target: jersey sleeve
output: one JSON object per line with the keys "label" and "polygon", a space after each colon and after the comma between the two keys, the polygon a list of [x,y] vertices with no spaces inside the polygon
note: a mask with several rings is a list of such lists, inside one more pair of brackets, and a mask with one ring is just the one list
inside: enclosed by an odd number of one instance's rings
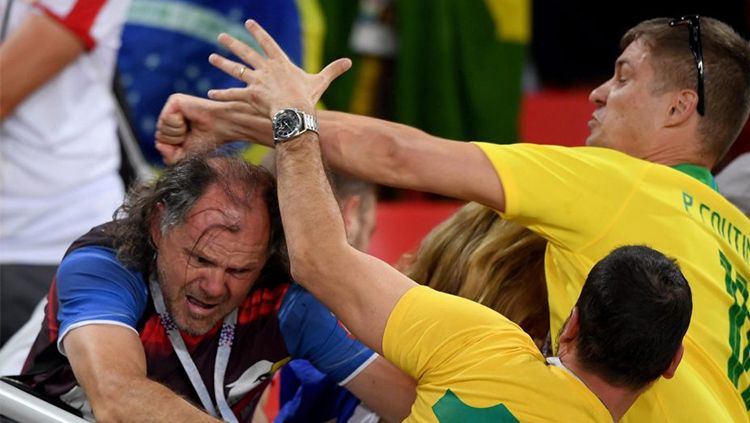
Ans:
{"label": "jersey sleeve", "polygon": [[606,231],[627,203],[628,198],[632,196],[638,183],[642,181],[648,169],[645,162],[611,149],[588,147],[571,148],[567,147],[529,144],[502,145],[482,143],[475,143],[488,157],[502,182],[505,198],[505,210],[502,216],[529,228],[549,241],[570,249],[582,248]]}
{"label": "jersey sleeve", "polygon": [[321,372],[328,375],[340,385],[345,385],[375,360],[377,354],[365,346],[351,335],[330,311],[301,286],[295,283],[291,285],[284,298],[279,313],[280,327],[288,350],[292,357],[306,359]]}
{"label": "jersey sleeve", "polygon": [[56,276],[59,303],[58,318],[60,330],[58,341],[58,348],[64,355],[63,339],[70,330],[84,325],[101,323],[118,325],[130,328],[137,332],[136,325],[146,309],[148,298],[148,291],[145,282],[140,274],[127,269],[117,260],[113,250],[101,247],[83,247],[72,252],[63,259]]}
{"label": "jersey sleeve", "polygon": [[119,36],[125,21],[130,0],[40,0],[34,4],[40,11],[48,16],[70,31],[80,40],[87,50],[93,50],[100,41],[116,32]]}
{"label": "jersey sleeve", "polygon": [[543,359],[530,338],[515,324],[500,314],[482,305],[464,298],[443,293],[421,285],[410,289],[398,302],[388,319],[383,338],[384,357],[415,378],[419,385],[438,383],[451,383],[451,374],[459,378],[476,367],[480,367],[488,355],[500,356],[522,350]]}

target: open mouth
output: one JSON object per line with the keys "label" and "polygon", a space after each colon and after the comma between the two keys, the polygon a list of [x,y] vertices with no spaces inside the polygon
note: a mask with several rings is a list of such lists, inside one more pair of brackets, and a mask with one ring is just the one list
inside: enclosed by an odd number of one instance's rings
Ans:
{"label": "open mouth", "polygon": [[211,312],[218,307],[218,304],[212,304],[203,302],[192,296],[187,296],[186,298],[189,305],[191,309],[199,314],[205,314]]}

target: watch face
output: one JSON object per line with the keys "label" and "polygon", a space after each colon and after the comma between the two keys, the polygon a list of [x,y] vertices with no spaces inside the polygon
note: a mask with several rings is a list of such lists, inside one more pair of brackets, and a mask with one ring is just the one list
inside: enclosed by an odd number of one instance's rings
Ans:
{"label": "watch face", "polygon": [[286,109],[281,111],[274,117],[273,124],[274,139],[283,139],[288,138],[296,134],[302,127],[301,116],[293,110]]}

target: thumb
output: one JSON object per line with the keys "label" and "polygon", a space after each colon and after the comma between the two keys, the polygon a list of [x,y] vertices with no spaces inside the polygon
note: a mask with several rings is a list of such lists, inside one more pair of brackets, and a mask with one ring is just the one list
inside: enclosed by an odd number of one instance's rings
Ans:
{"label": "thumb", "polygon": [[332,62],[325,67],[319,74],[323,79],[324,84],[323,91],[327,88],[330,83],[351,68],[352,64],[351,60],[347,58],[342,58]]}

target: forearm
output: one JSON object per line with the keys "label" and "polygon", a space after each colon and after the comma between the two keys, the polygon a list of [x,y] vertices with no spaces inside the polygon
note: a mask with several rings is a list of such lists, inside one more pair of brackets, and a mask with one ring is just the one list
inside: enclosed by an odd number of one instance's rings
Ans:
{"label": "forearm", "polygon": [[371,410],[379,416],[389,422],[400,422],[408,416],[412,405],[416,397],[416,383],[413,378],[402,371],[382,357],[378,358],[349,383],[343,386],[357,397]]}
{"label": "forearm", "polygon": [[132,330],[122,326],[102,324],[91,324],[72,329],[63,340],[65,350],[76,378],[85,393],[97,420],[105,422],[139,422],[146,421],[161,422],[182,421],[213,422],[217,421],[164,386],[148,378],[146,360],[140,339]]}
{"label": "forearm", "polygon": [[321,146],[324,158],[335,168],[360,178],[384,185],[402,188],[419,189],[428,188],[421,183],[419,176],[413,170],[410,158],[419,157],[419,148],[438,139],[420,130],[404,125],[374,118],[336,111],[322,111],[320,115],[321,133]]}
{"label": "forearm", "polygon": [[120,378],[107,390],[111,395],[104,393],[100,394],[100,401],[92,402],[92,410],[97,421],[110,422],[173,422],[177,421],[202,422],[208,423],[222,421],[212,417],[166,387],[144,377],[137,380],[129,380]]}
{"label": "forearm", "polygon": [[[47,16],[34,14],[29,16],[14,33],[9,36],[7,40],[0,45],[0,101],[0,120],[13,113],[17,106],[36,90],[56,75],[83,52],[84,48],[80,41],[69,31]],[[39,48],[40,44],[44,44],[44,48]]]}
{"label": "forearm", "polygon": [[330,297],[322,285],[308,283],[309,279],[318,277],[315,269],[325,267],[325,261],[334,263],[335,257],[349,254],[352,249],[346,242],[344,223],[324,171],[318,140],[316,134],[308,132],[293,140],[280,144],[276,150],[276,167],[278,186],[279,205],[286,236],[291,268],[293,277],[325,304],[338,316],[339,305]]}
{"label": "forearm", "polygon": [[382,352],[382,338],[387,318],[401,295],[412,286],[412,282],[380,260],[357,251],[347,243],[341,214],[333,195],[324,170],[316,134],[306,133],[277,147],[277,169],[279,204],[286,237],[292,272],[295,279],[331,310],[361,342],[377,352]]}
{"label": "forearm", "polygon": [[[408,174],[409,145],[418,145],[420,140],[436,139],[421,130],[403,125],[374,118],[336,111],[317,110],[320,127],[320,147],[327,163],[337,169],[361,178],[385,185],[408,188],[414,184],[415,179]],[[225,141],[238,138],[260,143],[269,146],[273,145],[270,119],[249,113],[242,116],[226,113],[235,108],[246,107],[249,111],[251,107],[234,101],[225,105],[225,112],[216,117],[222,120],[221,128]]]}
{"label": "forearm", "polygon": [[[320,133],[319,141],[323,156],[328,164],[335,169],[362,179],[386,186],[430,192],[468,201],[475,201],[499,210],[504,210],[504,197],[502,187],[494,169],[479,148],[470,143],[439,138],[412,127],[379,119],[342,112],[318,110]],[[237,137],[272,146],[271,120],[253,115],[247,115],[230,124],[238,131]]]}

